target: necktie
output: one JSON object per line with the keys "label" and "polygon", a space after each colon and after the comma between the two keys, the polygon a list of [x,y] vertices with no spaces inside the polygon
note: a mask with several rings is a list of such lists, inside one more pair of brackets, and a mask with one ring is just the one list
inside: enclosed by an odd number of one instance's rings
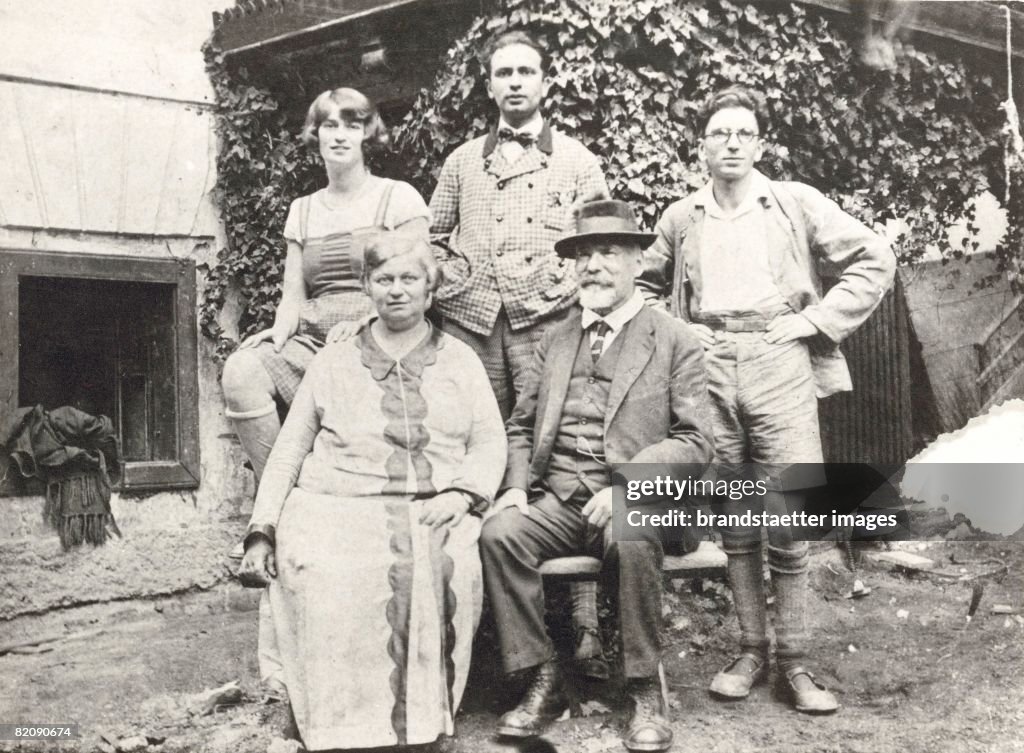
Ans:
{"label": "necktie", "polygon": [[536,136],[527,132],[517,132],[508,127],[501,127],[498,131],[497,135],[499,143],[514,141],[526,149],[536,142]]}
{"label": "necktie", "polygon": [[590,349],[593,362],[596,363],[602,355],[605,337],[611,328],[602,318],[594,322],[589,329],[593,332]]}

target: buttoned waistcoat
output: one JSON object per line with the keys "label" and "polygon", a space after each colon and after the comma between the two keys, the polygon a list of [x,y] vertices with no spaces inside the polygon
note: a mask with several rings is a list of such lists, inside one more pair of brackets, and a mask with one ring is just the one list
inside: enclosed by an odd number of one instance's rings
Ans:
{"label": "buttoned waistcoat", "polygon": [[568,232],[573,204],[583,197],[609,194],[597,158],[579,142],[545,125],[535,146],[529,148],[511,165],[502,156],[494,132],[461,145],[445,161],[430,203],[433,220],[431,231],[433,243],[451,248],[467,257],[471,266],[470,276],[462,291],[436,304],[441,313],[465,328],[483,335],[489,335],[503,306],[514,330],[528,327],[575,303],[578,288],[571,262],[557,257],[552,245]]}
{"label": "buttoned waistcoat", "polygon": [[[633,479],[634,473],[626,464],[672,465],[690,464],[704,468],[713,457],[711,414],[703,362],[703,348],[686,326],[664,313],[645,307],[631,320],[615,364],[604,420],[604,454],[610,471]],[[583,334],[580,312],[575,312],[564,321],[545,332],[527,376],[526,385],[507,424],[509,459],[502,488],[534,489],[545,478],[555,445],[575,360]]]}

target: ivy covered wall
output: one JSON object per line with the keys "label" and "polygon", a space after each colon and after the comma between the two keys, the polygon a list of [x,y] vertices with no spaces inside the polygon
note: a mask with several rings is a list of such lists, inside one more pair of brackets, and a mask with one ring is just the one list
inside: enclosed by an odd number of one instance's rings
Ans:
{"label": "ivy covered wall", "polygon": [[[765,92],[775,120],[762,170],[772,177],[801,180],[820,188],[868,224],[901,217],[908,229],[896,242],[901,263],[918,260],[931,245],[950,258],[973,250],[971,233],[959,247],[950,247],[945,229],[965,216],[971,226],[971,199],[988,188],[1001,197],[1004,192],[1001,100],[1007,96],[995,57],[983,67],[970,59],[974,49],[904,47],[893,71],[876,71],[856,63],[855,40],[843,26],[797,5],[661,0],[509,0],[502,11],[474,19],[465,30],[445,29],[451,40],[431,85],[423,89],[394,131],[395,151],[378,170],[411,181],[428,199],[443,160],[458,144],[485,131],[494,116],[479,52],[486,38],[503,29],[525,27],[540,35],[552,55],[551,84],[545,103],[546,114],[561,129],[581,139],[602,161],[613,195],[631,201],[650,227],[667,205],[703,184],[707,177],[696,155],[695,113],[708,92],[731,83],[750,84]],[[307,55],[300,62],[303,102],[298,106],[295,58],[254,72],[229,66],[211,49],[208,60],[220,107],[218,128],[222,143],[217,194],[229,240],[213,269],[201,313],[204,332],[220,341],[221,353],[234,347],[217,320],[227,292],[233,289],[245,304],[239,328],[247,332],[271,323],[279,292],[284,250],[281,232],[290,200],[323,185],[322,171],[296,138],[306,103],[323,89],[350,84],[327,57]],[[1005,267],[1019,274],[1024,211],[1019,184],[1010,205],[1010,231],[1000,252]]]}

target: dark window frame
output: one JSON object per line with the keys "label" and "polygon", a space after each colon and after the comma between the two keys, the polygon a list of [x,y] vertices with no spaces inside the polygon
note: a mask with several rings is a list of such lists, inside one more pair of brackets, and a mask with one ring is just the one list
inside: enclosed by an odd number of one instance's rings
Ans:
{"label": "dark window frame", "polygon": [[[141,491],[169,489],[189,489],[198,487],[200,475],[198,412],[198,356],[196,326],[196,266],[192,259],[158,259],[89,253],[77,254],[61,252],[0,248],[0,399],[0,416],[10,416],[19,406],[19,281],[21,277],[54,277],[168,284],[174,286],[172,327],[175,341],[177,458],[169,461],[134,461],[126,463],[119,489],[125,491]],[[0,460],[0,494],[16,494],[20,484],[7,476],[17,473],[13,468],[8,472],[9,459],[3,456]]]}

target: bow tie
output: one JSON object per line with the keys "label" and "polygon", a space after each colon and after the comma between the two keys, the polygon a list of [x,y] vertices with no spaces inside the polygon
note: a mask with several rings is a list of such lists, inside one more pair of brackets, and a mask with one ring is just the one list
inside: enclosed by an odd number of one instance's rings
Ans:
{"label": "bow tie", "polygon": [[514,131],[508,127],[502,127],[497,131],[497,136],[499,143],[511,141],[515,141],[525,148],[528,148],[537,141],[537,137],[531,133]]}

